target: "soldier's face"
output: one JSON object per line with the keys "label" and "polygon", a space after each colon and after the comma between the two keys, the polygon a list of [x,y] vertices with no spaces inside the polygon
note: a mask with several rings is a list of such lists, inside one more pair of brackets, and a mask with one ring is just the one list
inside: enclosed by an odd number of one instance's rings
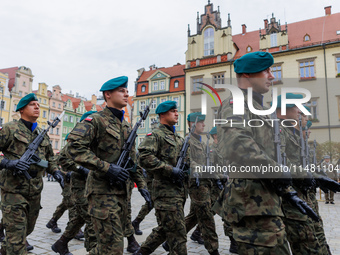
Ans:
{"label": "soldier's face", "polygon": [[124,108],[127,105],[129,96],[127,88],[120,87],[108,92],[104,94],[105,95],[107,102],[108,107],[112,107],[120,110]]}
{"label": "soldier's face", "polygon": [[176,109],[172,109],[166,112],[161,114],[161,122],[162,124],[166,124],[170,126],[171,126],[175,125],[178,121],[178,110]]}
{"label": "soldier's face", "polygon": [[267,69],[257,73],[247,74],[246,75],[246,76],[251,84],[254,91],[258,93],[263,94],[268,92],[270,87],[271,87],[272,82],[275,78],[272,73],[270,68],[267,68]]}
{"label": "soldier's face", "polygon": [[196,123],[195,133],[198,134],[202,134],[204,131],[205,125],[204,121],[200,121]]}
{"label": "soldier's face", "polygon": [[301,112],[298,107],[294,106],[294,107],[287,108],[286,110],[286,114],[285,118],[288,119],[293,119],[297,121],[298,121],[299,117],[299,115]]}
{"label": "soldier's face", "polygon": [[21,118],[27,121],[34,122],[39,118],[40,114],[40,106],[38,102],[39,101],[31,101],[31,102],[27,104],[24,108],[20,110]]}

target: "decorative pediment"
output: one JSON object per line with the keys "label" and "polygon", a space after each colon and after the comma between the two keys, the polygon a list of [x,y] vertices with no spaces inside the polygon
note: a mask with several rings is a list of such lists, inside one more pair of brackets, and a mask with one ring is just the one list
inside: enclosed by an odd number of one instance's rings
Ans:
{"label": "decorative pediment", "polygon": [[157,71],[156,71],[153,75],[148,78],[148,80],[155,80],[162,79],[170,77],[169,75],[159,70]]}

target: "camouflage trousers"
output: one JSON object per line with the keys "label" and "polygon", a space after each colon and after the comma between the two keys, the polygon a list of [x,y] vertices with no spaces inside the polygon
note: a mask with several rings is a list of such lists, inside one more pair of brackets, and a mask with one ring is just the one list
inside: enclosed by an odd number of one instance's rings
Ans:
{"label": "camouflage trousers", "polygon": [[79,231],[85,223],[84,235],[85,239],[84,245],[87,251],[90,251],[96,247],[96,236],[91,219],[91,217],[88,213],[88,204],[87,199],[84,195],[84,189],[78,188],[72,188],[72,196],[71,198],[73,202],[74,206],[69,209],[69,220],[66,227],[65,231],[63,235],[68,238],[73,238]]}
{"label": "camouflage trousers", "polygon": [[334,202],[334,192],[333,191],[329,191],[326,193],[324,193],[326,202]]}
{"label": "camouflage trousers", "polygon": [[134,187],[134,183],[132,182],[130,182],[131,184],[129,188],[129,192],[127,198],[128,202],[127,213],[128,213],[125,224],[124,229],[124,237],[129,237],[134,234],[134,229],[132,225],[131,216],[132,211],[131,208],[131,201],[132,191]]}
{"label": "camouflage trousers", "polygon": [[[138,220],[140,222],[148,215],[153,208],[154,206],[150,209],[149,210],[148,204],[146,201],[144,205],[143,204],[136,218],[136,220]],[[148,190],[150,194],[150,195],[152,199],[152,182],[148,182],[147,185],[148,183]],[[153,203],[152,204],[153,206]]]}
{"label": "camouflage trousers", "polygon": [[232,225],[233,238],[237,241],[238,247],[238,253],[241,255],[250,254],[273,255],[289,255],[290,253],[285,230],[285,227],[282,220],[279,216],[245,216],[237,223]]}
{"label": "camouflage trousers", "polygon": [[127,214],[128,208],[128,202],[126,194],[91,194],[88,198],[88,211],[92,221],[94,230],[96,234],[97,245],[93,254],[102,255],[102,254],[109,255],[122,255],[124,247],[124,227],[126,223]]}
{"label": "camouflage trousers", "polygon": [[186,243],[187,239],[187,233],[185,228],[184,209],[185,198],[156,198],[154,202],[158,226],[152,230],[152,233],[147,237],[146,241],[142,244],[140,252],[150,254],[155,250],[165,241],[167,241],[169,245],[170,249],[169,255],[186,255],[187,253]]}
{"label": "camouflage trousers", "polygon": [[185,218],[186,229],[188,233],[198,222],[198,224],[201,230],[204,241],[204,245],[208,252],[213,252],[214,250],[218,250],[218,237],[216,233],[216,230],[214,218],[214,214],[211,208],[212,201],[211,192],[211,182],[206,180],[202,180],[198,188],[196,185],[195,180],[193,180],[189,190],[189,194],[191,199],[190,210],[189,214]]}
{"label": "camouflage trousers", "polygon": [[7,255],[18,255],[27,254],[26,245],[26,237],[33,232],[41,207],[40,202],[41,198],[40,194],[35,196],[27,197],[20,194],[8,193],[1,190],[1,209],[2,211],[3,223],[6,233],[5,239],[2,245],[6,251]]}
{"label": "camouflage trousers", "polygon": [[[63,196],[62,201],[57,207],[52,217],[57,221],[61,218],[65,211],[73,207],[74,206],[74,202],[71,198],[71,196]],[[70,212],[69,213],[70,215]]]}

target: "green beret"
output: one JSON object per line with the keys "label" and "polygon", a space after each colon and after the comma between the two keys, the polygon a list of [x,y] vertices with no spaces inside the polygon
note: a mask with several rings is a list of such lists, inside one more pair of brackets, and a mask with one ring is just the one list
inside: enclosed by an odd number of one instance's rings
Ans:
{"label": "green beret", "polygon": [[32,101],[38,101],[38,99],[34,93],[31,93],[27,95],[22,98],[19,102],[16,109],[16,112],[23,108],[24,107]]}
{"label": "green beret", "polygon": [[210,131],[209,134],[212,135],[217,134],[217,127],[213,127]]}
{"label": "green beret", "polygon": [[197,117],[197,122],[202,121],[206,120],[205,119],[205,115],[202,115],[201,112],[193,112],[195,113],[190,113],[187,118],[188,121],[191,122],[195,122],[196,120]]}
{"label": "green beret", "polygon": [[254,53],[249,53],[244,55],[240,58],[234,61],[234,71],[237,73],[257,73],[267,69],[268,68],[272,66],[274,62],[274,58],[273,57],[270,53],[266,52],[252,52]]}
{"label": "green beret", "polygon": [[305,105],[303,105],[310,113],[311,111],[310,107],[309,107]]}
{"label": "green beret", "polygon": [[97,112],[98,111],[89,111],[85,113],[84,113],[81,118],[79,122],[80,122],[90,115]]}
{"label": "green beret", "polygon": [[66,137],[65,135],[65,140],[67,140],[69,135],[69,133],[67,133]]}
{"label": "green beret", "polygon": [[[286,96],[287,99],[302,99],[303,97],[303,95],[299,94],[287,93]],[[277,98],[277,108],[281,108],[281,96],[280,94]],[[286,108],[291,108],[297,105],[293,104],[288,104],[287,103]]]}
{"label": "green beret", "polygon": [[166,101],[162,103],[157,106],[155,113],[157,114],[164,113],[172,109],[177,109],[177,102],[175,101]]}
{"label": "green beret", "polygon": [[308,129],[312,126],[312,123],[309,119],[307,122],[307,125],[306,125]]}
{"label": "green beret", "polygon": [[100,90],[101,91],[107,91],[115,89],[119,87],[122,87],[127,88],[128,82],[128,77],[126,76],[122,76],[115,78],[108,81],[103,84]]}

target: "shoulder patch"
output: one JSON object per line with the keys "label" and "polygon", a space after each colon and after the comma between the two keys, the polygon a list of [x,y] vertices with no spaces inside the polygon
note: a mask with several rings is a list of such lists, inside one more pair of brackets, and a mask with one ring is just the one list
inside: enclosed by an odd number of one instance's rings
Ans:
{"label": "shoulder patch", "polygon": [[0,126],[0,130],[2,130],[2,126]]}
{"label": "shoulder patch", "polygon": [[92,117],[88,117],[84,119],[86,120],[84,121],[88,121],[90,122],[94,119]]}
{"label": "shoulder patch", "polygon": [[148,136],[152,135],[152,132],[151,132],[146,135]]}
{"label": "shoulder patch", "polygon": [[229,102],[230,105],[234,104],[233,103],[233,99],[230,99]]}

